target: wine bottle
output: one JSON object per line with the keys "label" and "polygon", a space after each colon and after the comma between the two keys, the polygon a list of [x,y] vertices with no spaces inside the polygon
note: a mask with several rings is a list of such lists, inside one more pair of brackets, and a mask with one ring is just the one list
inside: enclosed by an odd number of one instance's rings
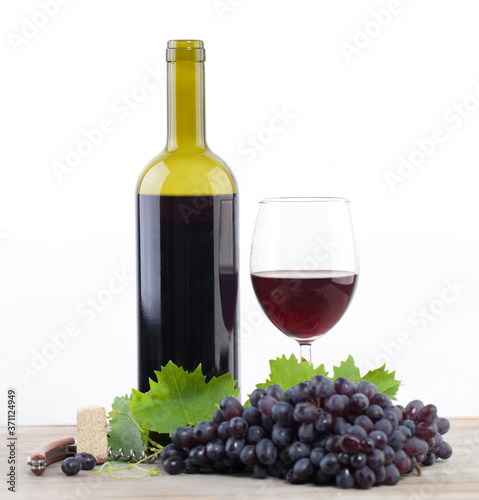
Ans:
{"label": "wine bottle", "polygon": [[201,362],[203,373],[209,378],[229,372],[237,378],[237,326],[238,322],[237,305],[238,287],[237,190],[234,177],[224,162],[208,148],[205,138],[204,89],[204,68],[205,52],[203,42],[198,40],[174,40],[168,42],[167,57],[168,134],[166,147],[159,155],[152,159],[140,175],[137,193],[137,224],[139,383],[139,391],[149,391],[149,378],[154,378],[154,372],[171,361],[189,371],[193,371]]}

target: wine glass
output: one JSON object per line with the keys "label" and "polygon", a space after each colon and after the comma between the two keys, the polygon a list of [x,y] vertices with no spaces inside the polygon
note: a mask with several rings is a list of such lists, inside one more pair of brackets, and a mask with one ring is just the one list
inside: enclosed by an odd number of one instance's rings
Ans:
{"label": "wine glass", "polygon": [[252,284],[259,303],[267,316],[280,331],[300,344],[300,358],[311,363],[311,343],[329,331],[339,320],[347,308],[356,287],[359,267],[348,200],[343,198],[300,198],[269,198],[261,201],[254,231],[251,253],[251,274]]}

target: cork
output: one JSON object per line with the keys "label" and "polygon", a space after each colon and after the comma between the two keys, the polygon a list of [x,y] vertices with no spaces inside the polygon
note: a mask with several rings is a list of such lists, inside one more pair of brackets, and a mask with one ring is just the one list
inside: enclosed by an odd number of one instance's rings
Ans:
{"label": "cork", "polygon": [[105,412],[105,408],[100,406],[88,406],[77,409],[77,453],[81,453],[85,452],[94,456],[98,464],[104,463],[108,458],[107,422]]}

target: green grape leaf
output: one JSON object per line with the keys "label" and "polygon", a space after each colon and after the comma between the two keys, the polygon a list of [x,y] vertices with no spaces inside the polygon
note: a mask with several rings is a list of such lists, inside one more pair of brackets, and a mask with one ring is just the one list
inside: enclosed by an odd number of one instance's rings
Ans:
{"label": "green grape leaf", "polygon": [[380,368],[370,371],[363,376],[361,380],[366,380],[376,385],[378,389],[378,391],[384,393],[389,396],[389,399],[396,400],[396,395],[400,386],[401,382],[395,379],[395,371],[389,372],[386,368],[384,363]]}
{"label": "green grape leaf", "polygon": [[323,364],[316,368],[315,369],[311,363],[303,361],[300,363],[293,353],[288,360],[284,354],[281,358],[277,358],[269,361],[271,374],[270,372],[267,380],[263,383],[256,384],[257,388],[267,389],[270,385],[277,384],[285,390],[296,385],[297,384],[311,379],[317,375],[328,375]]}
{"label": "green grape leaf", "polygon": [[362,381],[359,368],[355,364],[353,357],[350,354],[346,360],[347,361],[342,361],[339,366],[334,366],[333,369],[334,375],[332,381],[340,377],[344,377],[348,379],[353,382],[357,382]]}
{"label": "green grape leaf", "polygon": [[171,434],[177,426],[188,425],[193,426],[201,421],[211,419],[213,413],[219,406],[220,400],[226,395],[237,396],[240,390],[235,387],[236,382],[230,374],[214,377],[207,383],[205,381],[206,377],[202,374],[201,364],[192,374],[170,362],[159,371],[155,371],[157,382],[150,379],[150,391],[145,393],[133,389],[132,398],[130,408],[133,415],[140,420],[145,427],[152,431]]}
{"label": "green grape leaf", "polygon": [[126,456],[130,450],[133,450],[138,457],[146,448],[146,443],[144,441],[144,437],[132,420],[133,418],[137,424],[141,426],[139,421],[136,417],[131,418],[127,415],[131,415],[130,408],[130,398],[126,395],[121,397],[116,397],[112,405],[112,410],[108,415],[110,422],[110,429],[108,432],[108,444],[112,449],[112,454],[117,454],[120,448],[122,448]]}

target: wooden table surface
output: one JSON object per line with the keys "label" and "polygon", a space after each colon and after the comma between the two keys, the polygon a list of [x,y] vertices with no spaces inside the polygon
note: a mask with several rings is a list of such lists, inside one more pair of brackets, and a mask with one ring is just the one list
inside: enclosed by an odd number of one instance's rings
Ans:
{"label": "wooden table surface", "polygon": [[93,476],[90,471],[81,471],[77,476],[69,477],[62,473],[59,462],[48,467],[42,476],[36,477],[26,464],[27,458],[35,447],[46,442],[68,436],[76,437],[76,428],[72,426],[57,426],[53,427],[35,426],[17,428],[17,459],[16,496],[7,490],[8,485],[4,479],[7,459],[5,442],[6,430],[2,429],[4,439],[0,451],[0,470],[2,474],[0,498],[81,500],[90,499],[127,499],[172,498],[176,500],[187,499],[232,499],[236,500],[263,499],[310,499],[314,498],[347,500],[354,499],[383,499],[387,495],[388,500],[414,500],[441,499],[448,500],[479,500],[479,418],[451,419],[451,428],[446,438],[453,448],[454,454],[448,461],[440,461],[431,467],[424,467],[421,478],[414,473],[402,477],[397,486],[381,486],[366,490],[341,490],[337,488],[317,486],[313,484],[293,485],[284,480],[273,478],[258,480],[246,473],[222,475],[207,472],[194,475],[181,474],[176,476],[170,476],[163,472],[159,475],[140,478],[114,479],[105,474]]}

